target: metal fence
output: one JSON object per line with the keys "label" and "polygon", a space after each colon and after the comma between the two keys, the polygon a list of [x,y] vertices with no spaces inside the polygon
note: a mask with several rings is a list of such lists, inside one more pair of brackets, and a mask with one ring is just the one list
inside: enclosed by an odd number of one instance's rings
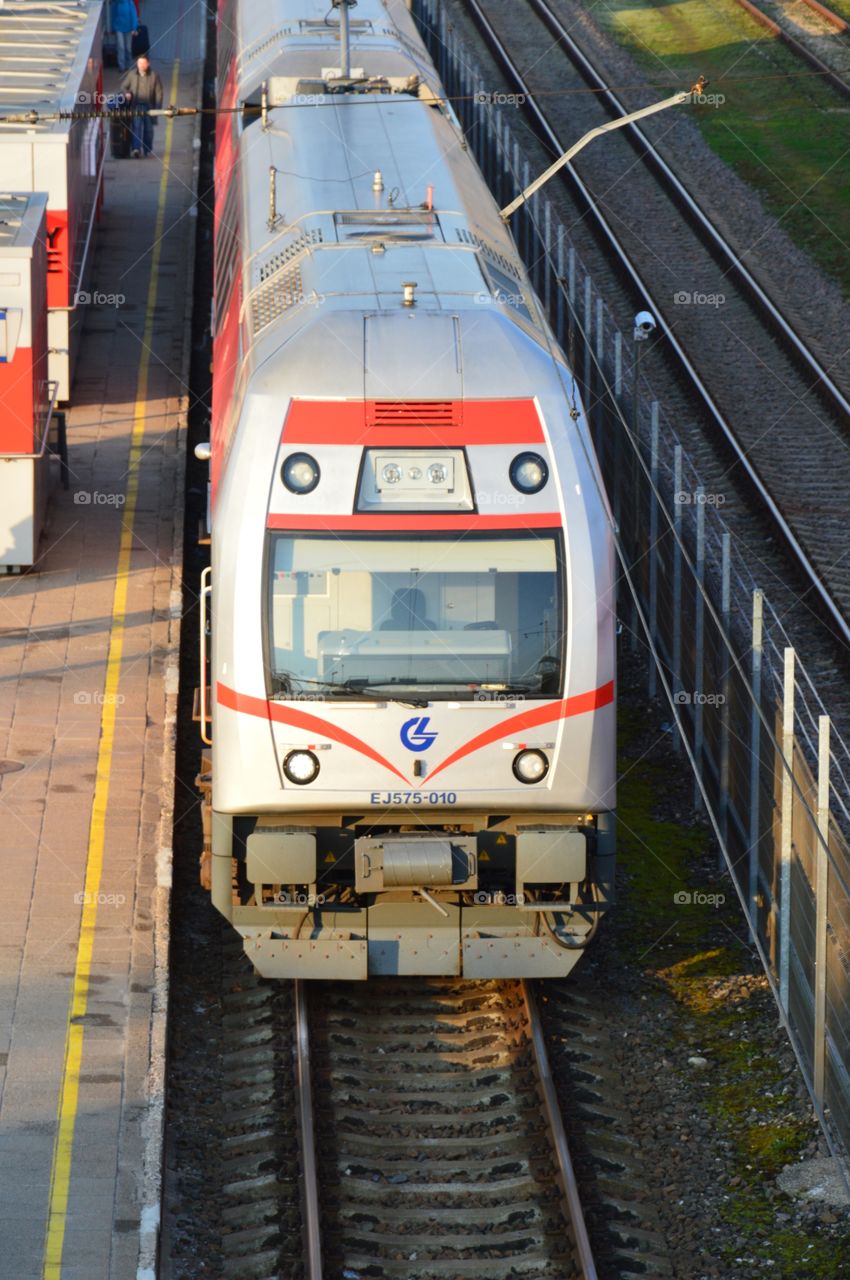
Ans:
{"label": "metal fence", "polygon": [[[831,727],[826,708],[773,608],[754,580],[745,555],[720,515],[724,495],[707,493],[663,409],[640,372],[639,345],[621,334],[545,194],[539,193],[513,216],[511,227],[533,283],[580,384],[615,519],[622,576],[619,610],[631,646],[649,648],[648,694],[660,691],[669,699],[679,748],[687,753],[694,771],[695,797],[705,805],[812,1097],[833,1149],[846,1158],[850,1138],[850,751]],[[504,206],[532,177],[510,124],[511,107],[503,105],[474,68],[474,55],[450,27],[440,0],[415,0],[413,10],[472,148],[496,199]]]}

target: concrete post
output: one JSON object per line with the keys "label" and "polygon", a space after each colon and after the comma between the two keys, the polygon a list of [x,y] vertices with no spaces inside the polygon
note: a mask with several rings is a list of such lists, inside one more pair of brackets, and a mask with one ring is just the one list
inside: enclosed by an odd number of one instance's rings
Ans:
{"label": "concrete post", "polygon": [[704,704],[702,700],[704,680],[704,631],[705,609],[703,593],[705,578],[705,512],[704,489],[700,484],[696,492],[696,583],[694,621],[695,649],[693,703],[694,729],[694,808],[699,811],[702,806],[700,783],[703,775],[704,725]]}
{"label": "concrete post", "polygon": [[790,976],[791,872],[793,802],[792,774],[794,755],[795,650],[789,647],[784,652],[783,724],[782,749],[784,760],[781,764],[781,817],[779,911],[779,968],[780,1004],[787,1018],[789,1010]]}
{"label": "concrete post", "polygon": [[829,862],[828,858],[830,805],[830,718],[823,714],[819,719],[818,786],[818,810],[817,817],[819,838],[816,843],[815,922],[815,973],[813,1071],[815,1097],[819,1107],[823,1108],[824,1098],[826,1055],[826,983],[827,961],[827,914],[829,887]]}
{"label": "concrete post", "polygon": [[751,929],[755,935],[758,930],[760,816],[761,756],[762,727],[760,714],[761,706],[763,647],[763,593],[755,588],[752,595],[752,629],[751,682],[753,699],[751,709],[750,742],[748,885],[748,898]]}
{"label": "concrete post", "polygon": [[[681,636],[682,578],[682,553],[681,546],[683,505],[681,501],[683,477],[683,452],[681,444],[676,444],[674,451],[674,476],[673,515],[674,535],[672,551],[673,561],[672,678],[672,686],[675,694],[681,687]],[[680,736],[676,735],[674,739],[675,750],[681,751],[682,747]]]}
{"label": "concrete post", "polygon": [[652,650],[649,657],[649,671],[648,696],[653,699],[657,693],[657,666],[653,655],[657,642],[658,570],[658,538],[659,510],[657,492],[659,473],[659,451],[660,435],[658,409],[658,401],[652,401],[650,473],[651,481],[649,500],[649,599],[648,622]]}

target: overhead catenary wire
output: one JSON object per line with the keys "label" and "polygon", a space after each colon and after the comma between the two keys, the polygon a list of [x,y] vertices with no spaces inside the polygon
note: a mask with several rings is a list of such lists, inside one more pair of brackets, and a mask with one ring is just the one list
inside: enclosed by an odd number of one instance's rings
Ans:
{"label": "overhead catenary wire", "polygon": [[[0,113],[0,125],[27,125],[84,119],[128,119],[135,114],[131,107],[115,110],[80,110],[40,112],[34,109]],[[533,89],[534,99],[560,99],[581,96],[597,96],[605,93],[670,89],[675,83],[672,79],[606,85],[602,88],[581,87],[552,90]],[[190,107],[169,106],[150,110],[148,114],[167,118],[240,114],[262,114],[260,104],[244,103],[232,106]],[[827,72],[800,69],[792,72],[781,72],[722,77],[712,82],[715,89],[739,83],[747,84],[805,79],[824,80]],[[358,107],[376,107],[389,95],[385,92],[366,94],[349,94],[347,89],[329,89],[325,101],[311,101],[308,108],[315,110],[337,106],[341,91],[346,93],[348,105]],[[424,105],[437,106],[477,100],[477,95],[443,95],[429,100]],[[413,95],[392,93],[394,105],[423,105],[423,99]],[[292,102],[270,107],[268,111],[304,109],[305,103]]]}

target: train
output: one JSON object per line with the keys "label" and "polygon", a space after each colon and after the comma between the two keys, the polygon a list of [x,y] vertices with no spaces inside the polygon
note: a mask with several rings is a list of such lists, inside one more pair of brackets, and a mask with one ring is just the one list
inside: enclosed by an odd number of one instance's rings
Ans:
{"label": "train", "polygon": [[218,16],[211,431],[195,453],[209,462],[209,562],[201,583],[199,720],[205,749],[198,781],[205,814],[201,880],[264,977],[365,980],[378,975],[562,977],[575,966],[613,900],[616,835],[615,588],[613,526],[579,390],[403,0],[271,0],[263,5],[220,0]]}

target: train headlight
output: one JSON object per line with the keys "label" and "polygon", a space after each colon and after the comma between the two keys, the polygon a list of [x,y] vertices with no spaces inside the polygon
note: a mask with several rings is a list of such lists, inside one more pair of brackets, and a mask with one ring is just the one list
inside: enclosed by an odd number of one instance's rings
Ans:
{"label": "train headlight", "polygon": [[396,463],[391,463],[384,466],[381,473],[382,479],[386,484],[393,485],[397,484],[402,480],[403,474],[401,469]]}
{"label": "train headlight", "polygon": [[283,762],[283,770],[286,777],[290,782],[299,785],[306,785],[314,781],[318,775],[320,767],[318,758],[313,752],[306,750],[293,750],[287,754]]}
{"label": "train headlight", "polygon": [[434,463],[428,467],[428,477],[431,483],[435,485],[445,485],[448,478],[448,468],[442,463]]}
{"label": "train headlight", "polygon": [[320,469],[315,459],[306,453],[294,453],[284,460],[281,472],[283,483],[290,492],[300,495],[312,492],[318,484],[320,479]]}
{"label": "train headlight", "polygon": [[526,452],[516,456],[511,463],[510,472],[510,480],[514,487],[523,494],[536,494],[544,487],[548,479],[548,467],[544,459],[534,453]]}
{"label": "train headlight", "polygon": [[547,775],[549,768],[549,762],[545,754],[539,750],[523,750],[515,757],[513,763],[513,771],[516,778],[523,783],[530,784],[539,782]]}

